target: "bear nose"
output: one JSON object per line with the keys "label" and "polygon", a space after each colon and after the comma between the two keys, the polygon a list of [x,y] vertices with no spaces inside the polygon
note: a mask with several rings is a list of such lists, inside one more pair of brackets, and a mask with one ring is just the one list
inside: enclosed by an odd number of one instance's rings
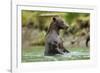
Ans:
{"label": "bear nose", "polygon": [[69,25],[67,25],[66,24],[65,29],[68,29],[69,27]]}

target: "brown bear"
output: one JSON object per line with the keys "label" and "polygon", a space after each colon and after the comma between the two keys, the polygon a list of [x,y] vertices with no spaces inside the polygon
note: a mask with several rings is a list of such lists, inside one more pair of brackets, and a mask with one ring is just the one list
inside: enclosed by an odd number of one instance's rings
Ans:
{"label": "brown bear", "polygon": [[62,39],[61,39],[59,35],[59,31],[62,29],[64,29],[68,28],[68,25],[65,25],[63,20],[59,17],[57,16],[58,17],[54,17],[53,16],[52,21],[50,25],[49,29],[46,35],[45,42],[45,50],[44,55],[48,56],[57,55],[55,54],[60,54],[69,53],[69,51],[64,48]]}

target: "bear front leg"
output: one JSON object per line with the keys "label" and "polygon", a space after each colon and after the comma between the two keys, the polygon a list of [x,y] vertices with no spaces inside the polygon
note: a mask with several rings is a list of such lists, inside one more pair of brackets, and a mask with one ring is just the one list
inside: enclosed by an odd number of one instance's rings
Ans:
{"label": "bear front leg", "polygon": [[52,43],[53,48],[52,49],[53,53],[55,51],[56,54],[64,54],[63,50],[59,48],[59,46],[58,42],[54,41]]}
{"label": "bear front leg", "polygon": [[65,52],[69,53],[70,52],[66,49],[65,48],[63,45],[63,43],[60,43],[59,46],[60,50],[61,48],[65,54]]}

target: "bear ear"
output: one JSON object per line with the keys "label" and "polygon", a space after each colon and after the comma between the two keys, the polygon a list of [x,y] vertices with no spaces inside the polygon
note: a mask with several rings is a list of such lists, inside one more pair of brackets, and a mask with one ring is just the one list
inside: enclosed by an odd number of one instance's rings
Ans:
{"label": "bear ear", "polygon": [[56,21],[56,17],[53,17],[53,21]]}

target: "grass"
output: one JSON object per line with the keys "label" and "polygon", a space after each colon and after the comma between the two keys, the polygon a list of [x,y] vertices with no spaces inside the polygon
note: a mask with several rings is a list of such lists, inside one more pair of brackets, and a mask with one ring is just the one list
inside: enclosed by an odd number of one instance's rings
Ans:
{"label": "grass", "polygon": [[38,62],[51,61],[61,61],[74,60],[86,60],[90,59],[89,50],[89,48],[71,48],[67,49],[71,52],[68,54],[62,55],[48,56],[44,56],[44,46],[34,46],[30,48],[26,48],[22,49],[22,62]]}

